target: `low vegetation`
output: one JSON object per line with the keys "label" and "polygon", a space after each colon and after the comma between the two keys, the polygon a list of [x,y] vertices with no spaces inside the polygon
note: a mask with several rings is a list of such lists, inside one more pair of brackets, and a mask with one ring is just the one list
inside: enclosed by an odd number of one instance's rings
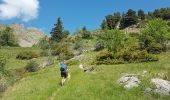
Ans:
{"label": "low vegetation", "polygon": [[0,31],[0,46],[10,46],[14,47],[19,46],[17,42],[17,41],[14,36],[13,31],[10,27],[6,27],[4,30]]}
{"label": "low vegetation", "polygon": [[22,51],[24,52],[20,52],[16,57],[17,59],[24,60],[29,60],[35,58],[37,58],[39,55],[36,53],[31,51]]}
{"label": "low vegetation", "polygon": [[152,54],[148,54],[147,51],[130,51],[126,49],[125,49],[121,50],[121,51],[117,53],[113,53],[108,51],[104,51],[98,52],[100,53],[96,56],[96,60],[92,63],[94,63],[98,65],[105,64],[105,65],[118,64],[129,63],[144,62],[158,61],[158,57],[157,56]]}
{"label": "low vegetation", "polygon": [[39,70],[40,68],[39,69],[39,64],[36,62],[32,60],[28,63],[27,62],[26,68],[25,66],[26,71],[31,72],[35,72]]}

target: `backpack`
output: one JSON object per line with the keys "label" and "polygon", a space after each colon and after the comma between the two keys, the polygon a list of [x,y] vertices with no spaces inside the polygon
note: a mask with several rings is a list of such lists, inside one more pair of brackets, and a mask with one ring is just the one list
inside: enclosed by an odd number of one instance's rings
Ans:
{"label": "backpack", "polygon": [[60,64],[60,71],[65,72],[66,70],[66,64],[62,64],[64,63]]}

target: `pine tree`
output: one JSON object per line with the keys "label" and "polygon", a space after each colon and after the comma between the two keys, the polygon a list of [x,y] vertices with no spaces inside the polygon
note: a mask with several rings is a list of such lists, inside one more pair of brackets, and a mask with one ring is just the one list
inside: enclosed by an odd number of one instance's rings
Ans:
{"label": "pine tree", "polygon": [[102,31],[103,30],[107,30],[108,29],[108,25],[106,21],[107,20],[103,20],[101,26]]}
{"label": "pine tree", "polygon": [[130,9],[129,9],[127,13],[125,13],[127,14],[122,16],[121,27],[123,29],[132,25],[136,24],[137,23],[137,19],[136,12],[134,10]]}
{"label": "pine tree", "polygon": [[143,10],[141,9],[139,10],[138,11],[138,15],[139,19],[144,20],[145,19],[145,15]]}
{"label": "pine tree", "polygon": [[54,28],[52,30],[50,34],[51,34],[51,40],[58,42],[60,42],[62,38],[62,36],[63,28],[62,23],[60,16],[57,21],[57,24],[54,24]]}
{"label": "pine tree", "polygon": [[108,27],[109,30],[114,29],[114,23],[113,16],[111,15],[107,15],[106,18],[106,20]]}

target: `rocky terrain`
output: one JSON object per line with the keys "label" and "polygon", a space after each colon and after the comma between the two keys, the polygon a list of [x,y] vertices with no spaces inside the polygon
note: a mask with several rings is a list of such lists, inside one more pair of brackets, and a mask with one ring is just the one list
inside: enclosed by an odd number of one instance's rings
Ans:
{"label": "rocky terrain", "polygon": [[[45,35],[42,31],[38,29],[33,27],[31,28],[25,28],[24,25],[20,24],[12,24],[7,26],[11,27],[13,29],[14,33],[15,36],[18,41],[18,44],[22,47],[31,47],[35,44],[37,44],[39,40],[45,36]],[[0,25],[0,30],[4,29],[7,25]]]}

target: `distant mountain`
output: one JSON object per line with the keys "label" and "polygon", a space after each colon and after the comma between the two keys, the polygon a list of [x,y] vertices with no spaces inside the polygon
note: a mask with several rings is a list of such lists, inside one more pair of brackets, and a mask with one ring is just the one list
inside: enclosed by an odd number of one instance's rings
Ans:
{"label": "distant mountain", "polygon": [[38,43],[40,39],[44,37],[45,36],[44,32],[43,32],[39,29],[33,27],[31,28],[27,28],[27,29],[23,26],[25,25],[19,24],[12,24],[10,25],[0,25],[0,30],[4,29],[6,26],[8,26],[12,28],[14,33],[13,33],[17,40],[18,40],[18,44],[22,47],[29,47],[33,46],[33,45]]}

